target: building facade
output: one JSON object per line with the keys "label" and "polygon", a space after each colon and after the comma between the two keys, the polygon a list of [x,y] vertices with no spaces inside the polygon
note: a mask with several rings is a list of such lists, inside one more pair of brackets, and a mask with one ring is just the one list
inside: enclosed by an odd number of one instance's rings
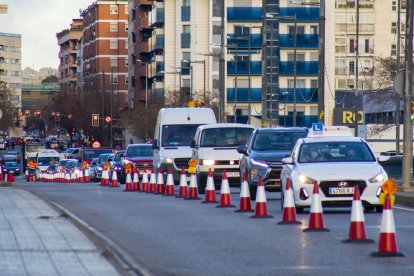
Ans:
{"label": "building facade", "polygon": [[20,109],[21,107],[21,88],[22,84],[21,67],[21,34],[0,33],[0,81],[5,82],[7,86],[11,91],[11,101],[13,105]]}
{"label": "building facade", "polygon": [[82,41],[83,47],[82,58],[81,62],[82,66],[83,92],[95,92],[109,94],[113,95],[114,105],[115,110],[127,106],[128,79],[128,0],[100,0],[95,2],[81,12],[84,27]]}
{"label": "building facade", "polygon": [[59,62],[60,60],[59,69],[59,81],[61,88],[61,92],[69,92],[75,90],[77,86],[77,82],[78,64],[78,51],[79,41],[82,39],[83,23],[82,19],[73,19],[71,26],[69,29],[62,30],[61,32],[57,33],[57,37],[59,48]]}

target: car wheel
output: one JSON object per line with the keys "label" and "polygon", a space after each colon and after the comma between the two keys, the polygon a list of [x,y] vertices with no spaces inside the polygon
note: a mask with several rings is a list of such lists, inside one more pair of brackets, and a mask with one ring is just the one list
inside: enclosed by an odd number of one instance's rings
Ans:
{"label": "car wheel", "polygon": [[365,211],[372,211],[376,208],[373,206],[365,206],[364,209],[365,207]]}
{"label": "car wheel", "polygon": [[295,207],[297,215],[298,214],[303,214],[304,212],[304,207]]}
{"label": "car wheel", "polygon": [[376,206],[376,212],[378,213],[382,213],[383,211],[383,206]]}
{"label": "car wheel", "polygon": [[202,177],[198,174],[196,174],[197,179],[198,191],[199,194],[205,194],[206,186],[206,178]]}

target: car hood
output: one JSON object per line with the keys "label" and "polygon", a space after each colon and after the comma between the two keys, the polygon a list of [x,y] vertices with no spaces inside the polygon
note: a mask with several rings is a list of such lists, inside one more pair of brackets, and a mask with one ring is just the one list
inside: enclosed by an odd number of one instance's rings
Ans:
{"label": "car hood", "polygon": [[215,147],[217,148],[199,148],[198,152],[200,160],[201,159],[206,159],[225,160],[239,160],[239,158],[240,154],[238,153],[236,148],[227,147],[225,148]]}
{"label": "car hood", "polygon": [[324,179],[328,178],[333,179],[348,179],[353,176],[363,177],[367,177],[369,178],[374,176],[380,172],[383,171],[381,166],[375,162],[336,162],[334,166],[332,162],[327,162],[325,163],[321,163],[301,164],[297,166],[297,171],[310,177],[316,179],[320,179],[322,175]]}
{"label": "car hood", "polygon": [[153,157],[151,156],[146,156],[142,157],[126,157],[126,160],[133,162],[151,161],[152,163]]}
{"label": "car hood", "polygon": [[284,158],[291,155],[291,151],[251,151],[250,156],[252,158],[257,160],[268,161],[280,161]]}

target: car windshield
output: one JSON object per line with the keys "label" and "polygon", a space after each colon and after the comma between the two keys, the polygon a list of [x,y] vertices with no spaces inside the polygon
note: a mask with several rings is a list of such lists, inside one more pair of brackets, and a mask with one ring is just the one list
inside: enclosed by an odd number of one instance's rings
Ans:
{"label": "car windshield", "polygon": [[40,152],[44,150],[45,149],[44,145],[32,145],[28,144],[27,146],[26,144],[26,152]]}
{"label": "car windshield", "polygon": [[108,159],[110,155],[108,154],[103,154],[99,156],[98,163],[102,164],[103,163],[108,160]]}
{"label": "car windshield", "polygon": [[252,146],[253,150],[270,151],[291,151],[299,138],[303,138],[307,136],[307,134],[305,131],[301,132],[292,132],[270,131],[260,132],[256,136]]}
{"label": "car windshield", "polygon": [[70,153],[74,150],[72,149],[68,149],[63,152],[64,153]]}
{"label": "car windshield", "polygon": [[59,157],[38,157],[38,158],[37,162],[39,166],[49,166],[51,164],[55,162],[58,163],[59,161]]}
{"label": "car windshield", "polygon": [[199,124],[195,125],[167,125],[163,126],[162,135],[162,141],[161,145],[165,147],[172,146],[190,146],[191,142],[193,139],[196,131]]}
{"label": "car windshield", "polygon": [[123,152],[119,152],[115,155],[114,160],[115,161],[121,161],[121,155],[125,154],[124,150]]}
{"label": "car windshield", "polygon": [[127,153],[126,156],[129,157],[143,157],[152,156],[153,154],[153,150],[151,146],[151,145],[145,145],[141,146],[132,146],[128,147]]}
{"label": "car windshield", "polygon": [[13,167],[18,166],[18,163],[16,162],[9,162],[5,163],[5,166],[8,167]]}
{"label": "car windshield", "polygon": [[6,163],[8,161],[12,161],[16,160],[16,156],[14,155],[5,155],[4,157],[3,155],[3,159]]}
{"label": "car windshield", "polygon": [[303,143],[300,150],[299,155],[298,162],[301,163],[328,162],[373,162],[376,160],[374,156],[369,148],[366,143],[362,142],[318,142],[316,143]]}
{"label": "car windshield", "polygon": [[59,166],[66,166],[66,164],[71,160],[62,160],[59,162]]}
{"label": "car windshield", "polygon": [[94,158],[98,158],[99,156],[99,155],[107,153],[112,153],[112,150],[110,149],[98,149],[94,150],[92,149],[88,149],[83,151],[83,159],[86,160],[92,160]]}
{"label": "car windshield", "polygon": [[202,147],[235,147],[245,145],[251,134],[254,129],[248,128],[214,128],[210,129],[205,129],[202,134],[200,145]]}

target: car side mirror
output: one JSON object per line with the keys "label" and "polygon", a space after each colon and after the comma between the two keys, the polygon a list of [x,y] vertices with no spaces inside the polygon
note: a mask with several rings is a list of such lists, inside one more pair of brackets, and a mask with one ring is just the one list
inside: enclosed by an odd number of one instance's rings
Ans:
{"label": "car side mirror", "polygon": [[381,155],[377,158],[378,162],[385,162],[390,160],[390,157],[388,156]]}
{"label": "car side mirror", "polygon": [[246,146],[240,146],[238,147],[237,148],[237,152],[241,154],[247,155],[247,150]]}
{"label": "car side mirror", "polygon": [[156,150],[159,149],[158,142],[158,140],[156,139],[153,140],[152,148]]}
{"label": "car side mirror", "polygon": [[284,164],[288,164],[286,165],[290,164],[293,164],[293,158],[291,157],[286,157],[284,158],[280,161]]}
{"label": "car side mirror", "polygon": [[190,147],[193,148],[198,148],[196,144],[196,141],[195,140],[191,140],[191,142]]}

